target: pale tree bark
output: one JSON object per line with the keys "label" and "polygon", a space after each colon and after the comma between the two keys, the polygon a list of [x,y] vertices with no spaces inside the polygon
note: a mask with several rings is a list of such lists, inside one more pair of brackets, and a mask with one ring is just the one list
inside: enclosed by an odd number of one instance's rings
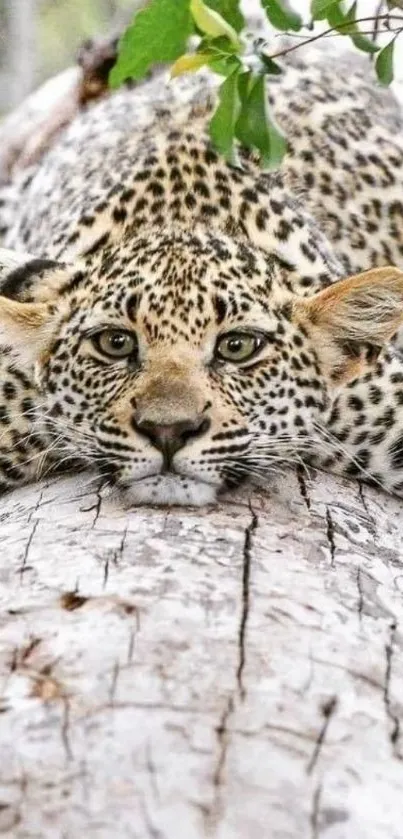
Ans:
{"label": "pale tree bark", "polygon": [[263,494],[244,490],[216,507],[207,510],[142,508],[126,511],[115,501],[105,499],[85,477],[55,481],[17,491],[2,501],[1,617],[0,833],[14,839],[158,837],[162,839],[261,839],[402,839],[403,744],[401,731],[403,686],[402,503],[378,492],[323,475],[311,482],[290,472]]}

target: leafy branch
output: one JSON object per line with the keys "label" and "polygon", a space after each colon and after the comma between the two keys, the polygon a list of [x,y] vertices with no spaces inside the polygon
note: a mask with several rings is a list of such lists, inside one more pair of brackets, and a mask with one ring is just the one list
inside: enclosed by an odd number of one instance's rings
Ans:
{"label": "leafy branch", "polygon": [[[380,0],[375,15],[356,19],[357,1],[346,9],[344,0],[311,0],[309,20],[305,22],[287,0],[259,0],[270,25],[280,32],[298,34],[300,40],[271,53],[263,39],[254,39],[251,50],[245,47],[250,39],[240,7],[240,0],[151,0],[146,7],[139,11],[119,42],[118,59],[110,74],[110,85],[115,88],[128,79],[141,80],[155,63],[172,63],[171,78],[206,67],[225,78],[218,90],[218,102],[210,123],[210,136],[216,148],[233,164],[238,162],[237,150],[239,144],[258,152],[262,167],[277,167],[287,148],[286,141],[269,112],[265,88],[266,78],[282,72],[278,59],[315,41],[335,35],[348,37],[357,49],[375,59],[375,69],[380,84],[389,85],[393,79],[394,51],[396,39],[403,30],[403,14],[396,13],[396,9],[403,11],[403,0]],[[378,38],[381,31],[391,36],[385,47],[379,47]],[[311,35],[318,23],[328,27]],[[193,49],[187,52],[190,41]],[[365,25],[365,32],[359,27]]]}

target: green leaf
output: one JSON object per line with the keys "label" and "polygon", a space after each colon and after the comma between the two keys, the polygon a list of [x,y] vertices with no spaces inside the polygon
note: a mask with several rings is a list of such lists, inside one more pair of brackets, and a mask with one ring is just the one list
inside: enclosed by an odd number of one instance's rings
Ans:
{"label": "green leaf", "polygon": [[[253,99],[252,94],[258,79],[254,77],[252,70],[240,74],[238,83],[238,87],[241,103],[241,109],[239,117],[235,127],[236,136],[244,146],[249,148],[256,145],[255,140],[257,135],[259,145],[261,145],[261,136],[263,132],[263,144],[266,137],[266,120],[265,103],[263,98],[263,112],[262,109],[262,98],[259,94],[259,89],[257,86]],[[259,80],[264,83],[262,75]]]}
{"label": "green leaf", "polygon": [[[255,77],[252,70],[242,72],[238,76],[238,91],[241,103],[241,107],[243,107],[247,101],[255,81]],[[248,145],[247,141],[244,145]]]}
{"label": "green leaf", "polygon": [[197,52],[192,54],[185,54],[179,57],[170,69],[170,77],[174,78],[180,75],[196,72],[202,67],[207,65],[211,62],[212,58],[211,54]]}
{"label": "green leaf", "polygon": [[[352,10],[351,10],[345,14],[340,3],[338,3],[329,8],[326,16],[329,26],[338,30],[343,35],[348,35],[353,29],[354,15],[351,14]],[[357,25],[355,25],[356,31],[357,29]]]}
{"label": "green leaf", "polygon": [[228,38],[234,45],[241,46],[237,33],[233,27],[219,13],[214,10],[202,0],[190,0],[190,10],[194,20],[199,30],[204,34],[214,39],[222,36]]}
{"label": "green leaf", "polygon": [[130,78],[139,80],[144,77],[151,65],[157,62],[172,62],[185,52],[188,38],[192,31],[192,21],[189,8],[189,0],[152,0],[147,6],[136,14],[132,24],[125,32],[119,43],[118,59],[109,76],[109,85],[116,88],[124,81]]}
{"label": "green leaf", "polygon": [[294,31],[298,31],[302,26],[302,18],[290,5],[288,0],[261,0],[261,4],[270,23],[277,29],[283,31],[291,30]]}
{"label": "green leaf", "polygon": [[227,55],[235,55],[239,54],[239,43],[235,44],[227,37],[223,36],[212,38],[206,37],[202,39],[198,47],[198,51],[203,52],[210,52],[218,56]]}
{"label": "green leaf", "polygon": [[350,36],[356,48],[364,52],[372,54],[379,51],[380,47],[360,32],[356,19],[357,2],[355,1],[349,10],[344,14],[339,6],[333,6],[328,11],[327,18],[329,25],[337,30],[342,36]]}
{"label": "green leaf", "polygon": [[206,0],[209,7],[217,12],[234,28],[237,33],[241,32],[245,25],[244,17],[239,8],[239,0]]}
{"label": "green leaf", "polygon": [[374,54],[380,51],[380,46],[375,43],[365,36],[360,33],[355,35],[351,35],[351,39],[357,49],[366,53]]}
{"label": "green leaf", "polygon": [[242,66],[239,57],[239,47],[234,45],[228,38],[222,37],[213,39],[203,38],[200,43],[197,49],[196,55],[204,54],[209,56],[208,64],[213,71],[226,77]]}
{"label": "green leaf", "polygon": [[268,161],[266,158],[266,165],[270,168],[276,169],[280,165],[287,150],[287,142],[284,136],[278,128],[275,122],[270,119],[270,117],[267,117],[267,121],[270,144],[270,155]]}
{"label": "green leaf", "polygon": [[393,81],[394,75],[394,52],[395,38],[379,52],[375,62],[375,68],[379,82],[387,86]]}
{"label": "green leaf", "polygon": [[251,70],[240,75],[238,87],[241,103],[241,111],[235,126],[235,135],[243,145],[249,148],[254,147],[259,151],[262,165],[267,168],[277,167],[285,154],[287,146],[284,138],[275,125],[268,117],[266,106],[266,96],[264,76],[253,77]]}
{"label": "green leaf", "polygon": [[232,164],[236,163],[236,156],[234,144],[234,131],[240,109],[240,100],[238,90],[238,71],[235,71],[225,80],[219,89],[219,103],[209,125],[209,133],[214,145],[221,154]]}
{"label": "green leaf", "polygon": [[263,53],[259,53],[259,57],[264,67],[266,73],[270,75],[280,75],[283,71],[279,64],[278,64],[271,58]]}
{"label": "green leaf", "polygon": [[319,20],[326,19],[330,10],[334,6],[340,6],[341,0],[311,0],[310,10],[313,20]]}
{"label": "green leaf", "polygon": [[209,63],[209,67],[216,73],[226,77],[232,74],[235,70],[239,70],[242,66],[240,60],[234,54],[222,55],[214,55],[214,52],[212,51]]}

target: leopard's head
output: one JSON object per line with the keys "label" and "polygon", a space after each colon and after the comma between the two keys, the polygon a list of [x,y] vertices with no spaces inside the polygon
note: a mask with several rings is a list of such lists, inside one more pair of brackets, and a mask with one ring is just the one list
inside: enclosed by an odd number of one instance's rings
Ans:
{"label": "leopard's head", "polygon": [[203,504],[213,502],[220,491],[246,478],[265,480],[280,461],[293,462],[316,444],[315,425],[324,419],[336,388],[360,374],[365,366],[373,362],[383,344],[389,340],[402,320],[403,296],[403,273],[395,268],[377,269],[337,282],[309,297],[292,297],[284,280],[284,264],[250,244],[235,242],[223,233],[192,232],[155,233],[138,237],[105,252],[99,262],[73,267],[33,260],[9,275],[0,300],[0,343],[10,346],[17,363],[34,375],[44,423],[57,439],[85,462],[98,465],[124,491],[129,504]]}

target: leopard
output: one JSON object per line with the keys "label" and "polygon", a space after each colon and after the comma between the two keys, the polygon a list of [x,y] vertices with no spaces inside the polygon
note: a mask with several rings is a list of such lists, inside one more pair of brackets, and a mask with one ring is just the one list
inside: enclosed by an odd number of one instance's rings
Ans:
{"label": "leopard", "polygon": [[220,80],[206,70],[169,82],[164,68],[138,85],[122,88],[83,108],[38,160],[16,173],[0,193],[2,245],[0,252],[0,491],[5,492],[66,468],[94,469],[128,505],[209,505],[245,482],[267,487],[279,467],[314,468],[361,480],[403,497],[403,359],[400,336],[403,313],[403,137],[400,104],[393,92],[379,86],[368,60],[346,51],[326,48],[288,49],[278,60],[282,72],[267,83],[267,109],[288,141],[285,157],[275,169],[264,169],[253,150],[239,148],[237,161],[228,162],[213,145],[208,131]]}

